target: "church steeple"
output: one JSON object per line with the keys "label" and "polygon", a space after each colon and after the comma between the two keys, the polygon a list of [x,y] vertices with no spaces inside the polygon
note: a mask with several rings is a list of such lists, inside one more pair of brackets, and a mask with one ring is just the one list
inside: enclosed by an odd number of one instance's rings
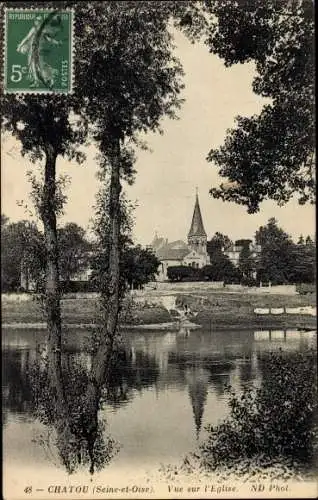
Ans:
{"label": "church steeple", "polygon": [[198,191],[196,189],[196,196],[193,215],[190,229],[188,235],[188,245],[194,250],[198,252],[206,254],[207,236],[203,224],[198,195]]}
{"label": "church steeple", "polygon": [[191,226],[188,234],[188,238],[198,236],[202,236],[207,237],[206,233],[204,229],[201,212],[200,208],[198,195],[198,191],[196,191],[196,197],[194,209]]}

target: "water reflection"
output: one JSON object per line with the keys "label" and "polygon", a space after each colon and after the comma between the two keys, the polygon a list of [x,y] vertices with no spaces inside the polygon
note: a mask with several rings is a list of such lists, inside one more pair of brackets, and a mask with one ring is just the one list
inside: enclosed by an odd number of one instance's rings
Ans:
{"label": "water reflection", "polygon": [[[48,429],[33,440],[48,450],[55,449],[57,459],[70,475],[81,467],[88,468],[91,474],[96,470],[100,470],[108,464],[117,450],[115,441],[107,434],[105,422],[99,418],[98,414],[100,401],[100,393],[91,385],[89,368],[90,356],[86,353],[69,353],[61,358],[62,364],[60,369],[36,350],[35,357],[33,352],[25,349],[16,357],[6,364],[6,370],[11,381],[19,367],[23,384],[19,389],[20,399],[26,394],[32,404],[32,409],[29,404],[29,413]],[[10,355],[6,359],[10,361]],[[10,406],[10,411],[14,410]]]}
{"label": "water reflection", "polygon": [[30,350],[9,350],[4,353],[5,357],[5,362],[2,366],[2,382],[3,386],[2,397],[4,413],[5,415],[8,409],[13,413],[19,414],[20,418],[27,417],[32,412],[32,393],[27,374],[29,368],[31,355]]}
{"label": "water reflection", "polygon": [[185,369],[185,377],[188,384],[188,390],[192,408],[194,417],[196,437],[198,440],[201,431],[203,415],[207,397],[208,391],[209,374],[207,370],[198,366],[192,366]]}
{"label": "water reflection", "polygon": [[[117,417],[120,426],[124,422],[121,445],[125,448],[125,436],[141,419],[151,431],[147,441],[153,439],[153,446],[149,445],[149,453],[154,454],[158,439],[167,443],[169,449],[173,441],[176,450],[183,450],[182,443],[189,432],[187,421],[192,428],[192,436],[194,443],[200,438],[205,424],[223,419],[226,414],[227,402],[225,388],[228,384],[239,390],[254,383],[258,383],[263,376],[261,357],[264,352],[281,348],[288,350],[303,350],[316,341],[312,334],[287,331],[282,332],[211,332],[200,330],[192,331],[186,328],[177,332],[123,332],[123,342],[114,358],[108,386],[103,388],[98,396],[88,408],[83,400],[89,381],[91,354],[84,350],[86,332],[70,330],[63,362],[65,388],[69,401],[68,406],[58,414],[46,390],[47,368],[42,352],[44,332],[7,330],[3,332],[3,414],[4,426],[8,427],[12,421],[32,420],[36,415],[44,425],[52,429],[48,446],[56,448],[58,459],[70,473],[81,467],[88,467],[93,471],[105,467],[117,451],[116,442],[107,433],[100,409],[106,409],[115,429]],[[148,402],[152,391],[158,402],[158,415],[151,413]],[[176,421],[167,422],[168,412],[180,419],[180,436],[175,432]],[[146,414],[128,410],[138,401]],[[143,451],[143,461],[147,461],[147,451]],[[78,412],[78,406],[86,410]],[[130,415],[125,421],[124,414]],[[156,424],[161,418],[161,425]]]}
{"label": "water reflection", "polygon": [[114,408],[126,404],[132,399],[134,391],[142,392],[143,389],[155,384],[159,376],[159,368],[157,363],[155,357],[131,347],[130,349],[123,349],[118,352],[110,374],[110,378],[106,394],[105,401]]}

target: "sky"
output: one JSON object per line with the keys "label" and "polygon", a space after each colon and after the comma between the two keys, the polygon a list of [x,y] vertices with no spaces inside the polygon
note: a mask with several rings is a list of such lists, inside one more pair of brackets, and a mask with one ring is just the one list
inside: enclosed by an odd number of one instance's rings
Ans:
{"label": "sky", "polygon": [[[253,238],[255,231],[271,217],[275,217],[281,227],[296,239],[300,235],[315,234],[315,208],[311,205],[300,206],[294,199],[282,208],[272,201],[263,202],[257,214],[248,215],[245,207],[220,200],[213,199],[209,193],[209,188],[218,186],[222,180],[218,175],[216,166],[205,161],[209,150],[222,144],[226,135],[226,130],[233,127],[236,115],[250,116],[259,113],[266,101],[253,93],[251,86],[254,75],[254,64],[236,65],[227,69],[217,56],[211,55],[203,44],[191,44],[181,33],[175,33],[176,52],[183,65],[185,89],[183,95],[185,102],[178,113],[179,120],[162,119],[163,134],[149,134],[146,138],[151,151],[138,151],[136,165],[137,175],[134,185],[125,187],[129,199],[136,202],[134,236],[136,242],[146,246],[152,241],[155,233],[171,241],[179,239],[186,240],[191,222],[197,187],[203,220],[208,239],[217,231],[226,234],[232,239]],[[35,168],[33,164],[21,156],[19,145],[12,137],[3,134],[1,153],[1,211],[13,221],[36,218],[29,196],[30,188],[25,173]],[[67,190],[68,200],[64,215],[59,221],[60,225],[72,221],[89,230],[94,211],[95,197],[100,184],[95,175],[98,170],[95,147],[91,146],[86,149],[87,158],[83,166],[58,158],[57,173],[71,176],[71,183]]]}

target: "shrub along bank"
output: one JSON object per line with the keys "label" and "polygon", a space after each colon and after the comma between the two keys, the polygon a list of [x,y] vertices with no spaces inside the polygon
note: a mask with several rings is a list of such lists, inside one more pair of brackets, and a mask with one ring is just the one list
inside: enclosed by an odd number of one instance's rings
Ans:
{"label": "shrub along bank", "polygon": [[214,470],[221,467],[236,467],[238,471],[244,468],[255,470],[255,460],[265,468],[284,463],[290,467],[300,469],[314,466],[318,447],[316,355],[313,351],[300,353],[272,353],[264,355],[261,360],[262,382],[261,387],[257,389],[245,389],[239,396],[229,388],[230,396],[229,404],[230,408],[230,415],[224,422],[217,426],[208,426],[208,438],[200,447],[199,458],[203,467],[209,470]]}
{"label": "shrub along bank", "polygon": [[198,450],[186,456],[180,465],[165,465],[159,470],[165,479],[171,481],[176,480],[185,483],[202,477],[211,478],[219,483],[229,480],[242,482],[277,481],[304,480],[316,481],[318,467],[317,376],[316,353],[311,350],[301,352],[278,352],[259,355],[259,366],[262,376],[261,386],[246,387],[240,392],[235,392],[230,386],[226,387],[230,412],[227,418],[217,425],[206,425],[207,436],[200,444]]}

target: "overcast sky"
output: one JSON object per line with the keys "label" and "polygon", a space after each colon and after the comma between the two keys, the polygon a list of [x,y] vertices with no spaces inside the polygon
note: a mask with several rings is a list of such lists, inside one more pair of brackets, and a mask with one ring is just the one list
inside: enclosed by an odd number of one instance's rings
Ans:
{"label": "overcast sky", "polygon": [[[152,134],[148,138],[148,143],[152,151],[139,151],[136,165],[137,175],[135,184],[127,189],[128,197],[139,204],[135,212],[136,222],[134,232],[135,240],[142,244],[149,244],[156,233],[171,240],[186,239],[190,226],[197,185],[205,229],[209,238],[217,231],[227,234],[233,239],[252,237],[259,226],[265,224],[270,217],[275,217],[283,228],[295,238],[302,234],[315,234],[315,212],[311,205],[299,206],[296,199],[282,208],[269,201],[262,203],[260,213],[249,215],[244,207],[212,198],[209,194],[210,187],[219,185],[221,180],[217,173],[217,168],[205,160],[210,149],[223,143],[227,129],[233,126],[235,116],[239,114],[249,116],[260,111],[265,101],[252,93],[251,84],[254,73],[253,65],[248,64],[225,68],[221,60],[210,54],[205,46],[197,44],[193,45],[181,34],[176,34],[177,55],[183,63],[185,74],[185,84],[184,97],[186,101],[179,113],[179,121],[163,120],[164,135]],[[20,200],[25,200],[32,212],[32,204],[28,199],[29,187],[25,173],[35,167],[19,154],[19,144],[7,136],[2,138],[2,160],[1,171],[2,211],[13,221],[30,218],[30,213],[16,203]],[[97,167],[94,147],[87,148],[87,161],[81,166],[59,159],[58,164],[58,173],[68,173],[73,180],[68,190],[68,203],[61,224],[72,220],[87,229],[93,213],[94,198],[98,188],[96,176]]]}

